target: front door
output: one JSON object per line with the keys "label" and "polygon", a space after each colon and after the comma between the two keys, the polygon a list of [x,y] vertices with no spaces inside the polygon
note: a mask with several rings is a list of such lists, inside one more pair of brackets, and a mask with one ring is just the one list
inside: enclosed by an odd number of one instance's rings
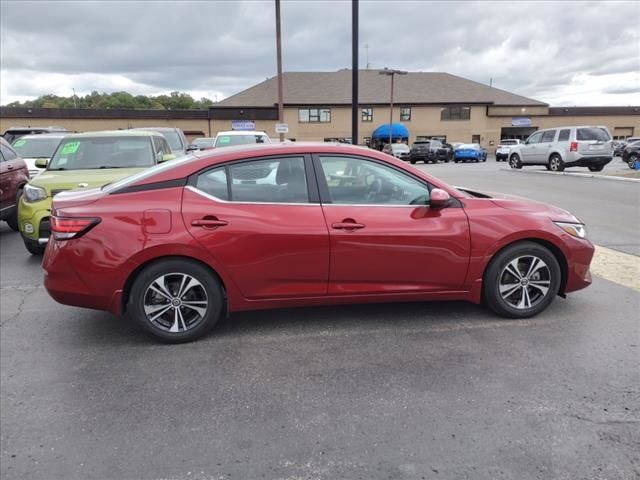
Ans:
{"label": "front door", "polygon": [[315,160],[325,216],[331,240],[331,260],[329,294],[405,293],[456,290],[462,290],[469,260],[470,239],[468,221],[465,213],[456,200],[450,208],[432,209],[428,207],[430,186],[405,172],[383,163],[357,157],[320,155]]}
{"label": "front door", "polygon": [[315,180],[307,174],[312,170],[310,157],[306,161],[303,155],[235,162],[215,167],[202,173],[185,188],[182,213],[186,225],[190,232],[226,270],[245,297],[249,299],[326,295],[329,270],[329,238],[322,210],[318,200]]}
{"label": "front door", "polygon": [[520,151],[522,155],[522,162],[532,164],[539,163],[539,159],[542,155],[542,151],[540,143],[542,136],[543,132],[537,132],[532,135],[526,140],[525,144],[520,147]]}

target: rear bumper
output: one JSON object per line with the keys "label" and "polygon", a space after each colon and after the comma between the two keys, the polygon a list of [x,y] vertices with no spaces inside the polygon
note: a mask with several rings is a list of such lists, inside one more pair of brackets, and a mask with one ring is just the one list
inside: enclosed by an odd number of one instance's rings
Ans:
{"label": "rear bumper", "polygon": [[496,153],[495,156],[497,160],[504,160],[508,159],[508,153]]}
{"label": "rear bumper", "polygon": [[611,162],[613,157],[611,156],[595,156],[591,157],[581,157],[572,160],[568,159],[564,163],[567,167],[571,166],[588,167],[588,166],[601,165],[603,166]]}

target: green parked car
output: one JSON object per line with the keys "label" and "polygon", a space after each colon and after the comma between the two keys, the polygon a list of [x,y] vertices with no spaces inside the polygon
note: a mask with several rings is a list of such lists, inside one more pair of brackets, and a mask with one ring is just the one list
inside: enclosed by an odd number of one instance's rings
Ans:
{"label": "green parked car", "polygon": [[74,189],[99,187],[131,175],[161,162],[175,158],[165,138],[160,133],[141,131],[124,130],[95,132],[68,135],[61,141],[50,161],[43,159],[36,160],[37,167],[46,169],[26,185],[18,204],[18,224],[26,249],[33,255],[43,254],[50,232],[49,218],[51,213],[52,197],[60,192]]}

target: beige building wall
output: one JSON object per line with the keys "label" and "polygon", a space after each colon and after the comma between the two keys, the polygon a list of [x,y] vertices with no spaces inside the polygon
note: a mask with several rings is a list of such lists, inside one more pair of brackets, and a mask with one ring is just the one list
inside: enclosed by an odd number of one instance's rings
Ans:
{"label": "beige building wall", "polygon": [[[414,106],[411,110],[411,120],[402,122],[408,129],[410,134],[409,143],[415,142],[417,136],[446,136],[448,142],[471,142],[473,135],[479,135],[482,145],[488,148],[499,143],[502,127],[511,127],[511,114],[505,113],[510,116],[487,116],[487,106],[472,106],[470,120],[442,121],[440,117],[441,106]],[[0,118],[0,132],[14,126],[62,126],[72,131],[114,130],[148,126],[178,127],[187,132],[194,132],[186,135],[189,141],[198,136],[214,136],[218,131],[231,130],[231,120],[181,119],[157,120],[133,119],[84,119]],[[285,122],[289,127],[289,133],[284,137],[301,141],[322,141],[326,138],[351,138],[351,108],[346,107],[331,107],[331,123],[298,123],[298,107],[285,107]],[[558,116],[513,114],[513,116],[530,116],[532,127],[545,128],[573,125],[606,125],[612,135],[640,135],[640,115],[598,116]],[[362,122],[359,111],[359,143],[364,143],[364,138],[371,136],[373,131],[381,124],[389,122],[389,107],[374,106],[373,111],[373,122]],[[256,121],[256,129],[265,131],[273,138],[277,138],[275,131],[275,121]],[[394,107],[394,122],[399,122],[400,111],[399,107]],[[488,108],[495,113],[495,107]]]}

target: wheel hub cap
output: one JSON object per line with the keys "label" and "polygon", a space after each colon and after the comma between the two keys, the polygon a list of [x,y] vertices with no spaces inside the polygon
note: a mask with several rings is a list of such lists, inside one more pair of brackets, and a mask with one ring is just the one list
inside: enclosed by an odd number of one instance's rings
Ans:
{"label": "wheel hub cap", "polygon": [[551,286],[551,271],[545,262],[540,258],[534,255],[524,255],[514,259],[505,266],[500,274],[499,283],[499,290],[502,300],[511,307],[522,310],[530,309],[534,307],[544,300],[550,292]]}

